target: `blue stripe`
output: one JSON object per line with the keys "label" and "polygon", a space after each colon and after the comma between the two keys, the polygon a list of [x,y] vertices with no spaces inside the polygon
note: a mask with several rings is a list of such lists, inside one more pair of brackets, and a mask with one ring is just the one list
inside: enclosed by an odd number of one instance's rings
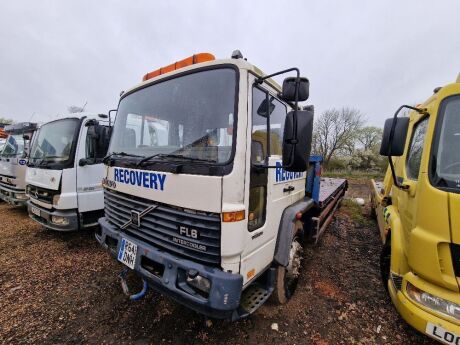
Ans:
{"label": "blue stripe", "polygon": [[122,240],[120,247],[118,256],[118,260],[122,260],[125,248],[125,240],[123,237]]}

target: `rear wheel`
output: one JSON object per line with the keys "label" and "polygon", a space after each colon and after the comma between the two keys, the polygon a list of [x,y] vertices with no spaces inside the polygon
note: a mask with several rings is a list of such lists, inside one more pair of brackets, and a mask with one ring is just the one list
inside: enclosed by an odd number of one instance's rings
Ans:
{"label": "rear wheel", "polygon": [[299,232],[293,239],[289,255],[289,262],[287,267],[282,266],[278,266],[276,273],[275,289],[272,295],[276,303],[283,304],[287,302],[292,296],[297,286],[300,276],[304,249]]}
{"label": "rear wheel", "polygon": [[380,264],[381,276],[382,282],[386,291],[388,292],[388,281],[390,278],[391,256],[391,246],[389,242],[390,242],[388,239],[387,241],[383,247],[380,256]]}

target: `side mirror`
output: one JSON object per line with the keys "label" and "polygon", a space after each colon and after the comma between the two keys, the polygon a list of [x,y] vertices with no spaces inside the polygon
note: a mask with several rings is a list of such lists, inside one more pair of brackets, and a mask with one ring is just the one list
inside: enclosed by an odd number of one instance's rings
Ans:
{"label": "side mirror", "polygon": [[23,139],[26,140],[30,140],[30,135],[26,134],[24,136],[23,134]]}
{"label": "side mirror", "polygon": [[93,124],[88,126],[87,135],[93,139],[95,140],[99,139],[99,132],[100,132],[99,128],[99,124]]}
{"label": "side mirror", "polygon": [[299,77],[299,83],[296,82],[297,78],[295,77],[289,77],[284,79],[283,83],[282,90],[281,98],[286,101],[295,102],[296,100],[295,94],[296,89],[296,85],[298,85],[298,102],[306,101],[309,97],[309,80],[304,77]]}
{"label": "side mirror", "polygon": [[[269,101],[271,102],[267,102],[267,99],[264,99],[259,106],[257,110],[257,114],[261,116],[266,118],[274,111],[275,107],[275,106],[272,102],[273,98]],[[267,113],[268,110],[268,115]]]}
{"label": "side mirror", "polygon": [[88,160],[86,158],[82,158],[78,161],[80,162],[78,163],[80,167],[86,166],[88,164]]}
{"label": "side mirror", "polygon": [[283,167],[286,171],[293,172],[302,172],[306,171],[311,149],[313,126],[313,120],[314,116],[312,112],[308,111],[292,111],[287,114],[285,121],[283,143],[282,153],[283,159]]}
{"label": "side mirror", "polygon": [[[380,150],[380,155],[385,156],[402,156],[404,152],[406,139],[409,123],[409,118],[407,117],[395,118],[397,119],[391,118],[386,120],[385,122],[381,145]],[[393,135],[391,135],[392,129],[393,131]]]}

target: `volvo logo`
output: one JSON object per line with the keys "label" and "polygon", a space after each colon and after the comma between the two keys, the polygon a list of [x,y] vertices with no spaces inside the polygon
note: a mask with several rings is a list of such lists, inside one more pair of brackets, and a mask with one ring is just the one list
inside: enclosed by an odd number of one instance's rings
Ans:
{"label": "volvo logo", "polygon": [[140,228],[140,224],[141,218],[158,207],[158,205],[152,205],[140,212],[133,210],[131,210],[131,218],[125,223],[121,226],[121,229],[125,229],[132,224],[133,225]]}

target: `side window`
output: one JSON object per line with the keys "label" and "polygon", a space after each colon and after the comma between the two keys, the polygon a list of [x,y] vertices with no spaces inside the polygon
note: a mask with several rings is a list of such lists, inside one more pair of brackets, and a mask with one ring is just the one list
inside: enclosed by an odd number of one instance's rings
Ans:
{"label": "side window", "polygon": [[86,135],[85,152],[85,158],[93,158],[100,159],[104,158],[107,153],[110,137],[110,128],[103,126],[97,126],[96,129],[99,135],[99,139],[95,140],[88,134]]}
{"label": "side window", "polygon": [[86,136],[86,140],[85,147],[86,147],[85,152],[85,157],[88,158],[93,158],[95,157],[95,153],[94,142],[91,137],[87,134]]}
{"label": "side window", "polygon": [[[251,147],[252,153],[252,161],[255,163],[260,163],[264,161],[268,155],[282,155],[282,144],[284,128],[284,123],[287,112],[287,108],[284,104],[274,97],[258,87],[253,87],[252,130],[252,143]],[[268,131],[268,119],[270,128],[270,135],[267,135]],[[268,137],[270,137],[270,142],[268,142]],[[267,151],[269,146],[270,152]]]}
{"label": "side window", "polygon": [[417,180],[419,175],[421,161],[423,150],[424,141],[428,124],[428,116],[414,125],[414,127],[408,154],[407,157],[406,167],[407,177],[413,180]]}
{"label": "side window", "polygon": [[[271,155],[282,155],[282,144],[284,128],[284,123],[287,112],[286,106],[281,102],[264,90],[257,87],[253,87],[252,124],[251,159],[252,163],[264,163],[267,157]],[[255,168],[251,168],[248,219],[248,230],[253,231],[263,226],[266,219],[267,179],[267,169],[259,170]]]}

